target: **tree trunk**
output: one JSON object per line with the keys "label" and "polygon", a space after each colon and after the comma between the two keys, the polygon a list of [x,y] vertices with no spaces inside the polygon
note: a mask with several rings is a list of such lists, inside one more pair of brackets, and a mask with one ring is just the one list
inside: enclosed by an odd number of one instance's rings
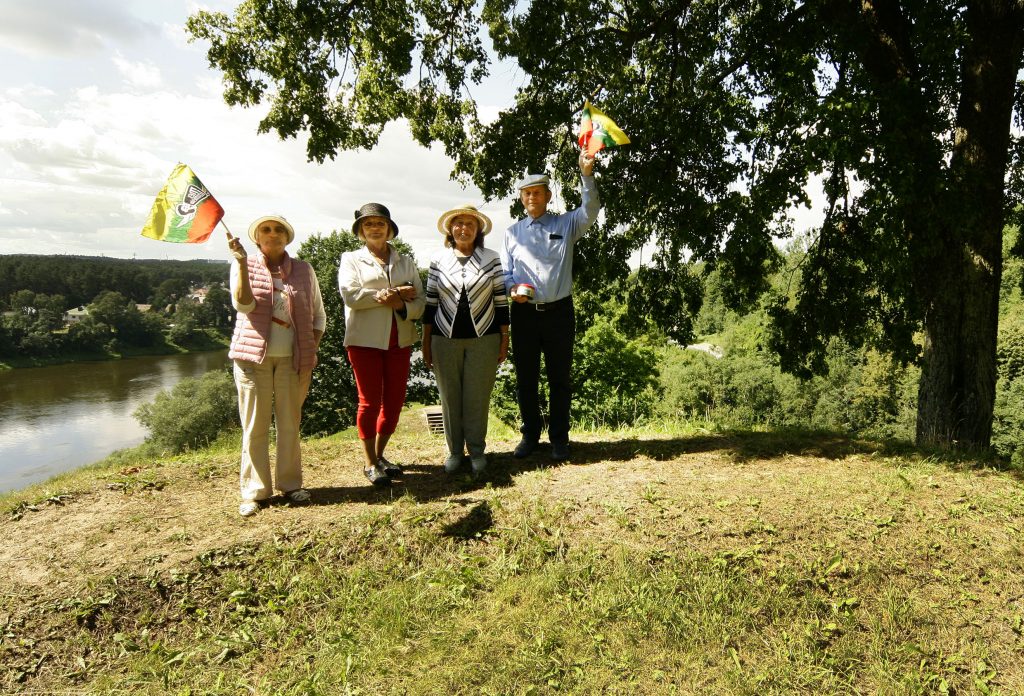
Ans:
{"label": "tree trunk", "polygon": [[918,444],[986,449],[990,443],[995,392],[999,289],[1002,270],[1002,232],[1005,215],[1005,177],[1009,144],[1009,131],[1017,72],[1021,64],[1022,40],[1022,13],[1016,2],[990,0],[969,4],[966,18],[968,35],[961,66],[961,94],[947,189],[945,211],[954,213],[943,223],[934,220],[930,233],[933,253],[927,254],[918,271],[918,287],[924,306],[924,358],[919,390],[916,436]]}

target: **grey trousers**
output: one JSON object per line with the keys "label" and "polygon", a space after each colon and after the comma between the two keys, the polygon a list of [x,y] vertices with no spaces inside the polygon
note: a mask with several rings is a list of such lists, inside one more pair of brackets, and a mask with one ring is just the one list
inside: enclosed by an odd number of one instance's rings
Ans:
{"label": "grey trousers", "polygon": [[453,456],[461,456],[467,448],[471,457],[485,454],[489,402],[496,375],[500,345],[500,335],[490,334],[478,338],[460,339],[450,339],[442,335],[431,334],[431,346],[433,369],[437,380],[441,401],[444,426],[449,454]]}

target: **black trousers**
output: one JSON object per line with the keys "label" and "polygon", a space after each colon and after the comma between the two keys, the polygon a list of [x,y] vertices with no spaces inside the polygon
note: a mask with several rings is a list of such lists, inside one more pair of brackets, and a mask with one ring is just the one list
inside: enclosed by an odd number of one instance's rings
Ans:
{"label": "black trousers", "polygon": [[511,309],[513,360],[516,373],[518,403],[522,420],[521,433],[529,439],[539,439],[543,426],[539,403],[539,385],[540,357],[544,357],[549,393],[549,412],[548,433],[551,443],[567,443],[569,439],[571,388],[571,371],[575,329],[573,298],[569,297],[539,309],[533,304],[512,302]]}

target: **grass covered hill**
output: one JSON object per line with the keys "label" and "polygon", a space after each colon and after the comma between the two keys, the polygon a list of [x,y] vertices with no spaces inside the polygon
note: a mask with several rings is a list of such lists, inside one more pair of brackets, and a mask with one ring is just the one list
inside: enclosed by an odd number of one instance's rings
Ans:
{"label": "grass covered hill", "polygon": [[1018,472],[993,470],[978,462],[946,460],[828,435],[723,433],[667,428],[578,434],[573,463],[551,467],[544,450],[521,462],[508,456],[517,434],[496,425],[491,434],[492,470],[482,482],[442,473],[443,439],[427,433],[417,412],[408,412],[392,444],[393,459],[409,466],[404,484],[373,491],[361,477],[358,441],[352,431],[305,444],[306,470],[314,501],[306,506],[273,505],[249,520],[237,516],[237,444],[233,436],[204,451],[160,460],[139,451],[118,454],[99,465],[1,499],[0,691],[7,693],[356,694],[841,694],[1024,693],[1024,554],[1024,488]]}

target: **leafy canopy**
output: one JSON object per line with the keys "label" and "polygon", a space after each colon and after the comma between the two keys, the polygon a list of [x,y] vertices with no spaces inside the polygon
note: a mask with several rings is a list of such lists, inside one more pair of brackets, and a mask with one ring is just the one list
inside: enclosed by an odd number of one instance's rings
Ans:
{"label": "leafy canopy", "polygon": [[[319,161],[347,148],[373,148],[385,123],[405,118],[419,143],[441,142],[456,162],[456,173],[471,178],[489,197],[507,195],[522,172],[551,166],[574,200],[576,113],[586,96],[600,102],[630,134],[634,145],[604,156],[601,186],[606,205],[604,225],[581,243],[577,267],[582,285],[627,276],[627,257],[651,241],[656,251],[637,281],[636,306],[656,315],[676,338],[689,339],[700,288],[687,278],[684,261],[697,257],[719,271],[731,306],[752,305],[767,288],[765,278],[780,262],[774,241],[791,235],[790,207],[810,203],[805,190],[810,175],[822,175],[830,201],[829,217],[803,268],[800,296],[776,301],[780,346],[791,344],[806,360],[790,368],[821,369],[826,336],[839,334],[857,344],[873,337],[907,360],[916,354],[910,339],[920,315],[906,261],[911,252],[902,220],[924,191],[936,191],[948,166],[959,85],[957,54],[965,32],[962,3],[915,0],[903,4],[905,22],[892,21],[901,35],[862,18],[850,2],[739,1],[645,2],[546,2],[415,0],[368,2],[246,0],[233,14],[200,11],[187,24],[192,37],[210,42],[209,61],[224,73],[226,101],[247,106],[269,100],[271,109],[259,128],[288,138],[308,131],[308,156]],[[513,60],[524,73],[513,104],[486,125],[478,119],[472,89],[487,76],[490,58],[480,38],[486,27],[497,58]],[[880,73],[906,71],[895,86],[880,87]],[[948,206],[912,212],[947,216]],[[922,137],[906,137],[907,126]]]}

